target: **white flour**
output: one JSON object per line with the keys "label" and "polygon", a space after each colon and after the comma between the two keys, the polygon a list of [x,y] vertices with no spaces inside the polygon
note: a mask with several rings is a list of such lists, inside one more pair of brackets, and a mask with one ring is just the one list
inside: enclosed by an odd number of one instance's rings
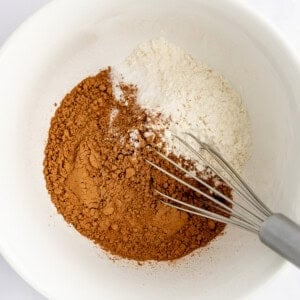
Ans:
{"label": "white flour", "polygon": [[204,141],[215,147],[233,166],[237,171],[241,171],[247,160],[251,143],[249,118],[240,97],[231,86],[219,73],[193,58],[182,49],[164,39],[160,38],[143,43],[136,48],[123,63],[113,69],[116,82],[122,81],[119,74],[121,74],[124,82],[136,84],[138,88],[138,101],[142,107],[146,108],[151,112],[161,112],[165,118],[171,117],[170,127],[165,136],[169,150],[188,157],[186,148],[179,147],[170,136],[170,132],[179,133],[187,131],[192,133]]}

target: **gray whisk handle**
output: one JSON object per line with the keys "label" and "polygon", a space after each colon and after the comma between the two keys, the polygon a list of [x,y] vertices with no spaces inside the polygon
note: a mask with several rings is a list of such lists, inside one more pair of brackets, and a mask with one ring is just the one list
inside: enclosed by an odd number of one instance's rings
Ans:
{"label": "gray whisk handle", "polygon": [[292,221],[288,218],[281,214],[272,214],[262,225],[259,234],[260,239],[263,243],[276,252],[295,265],[300,267],[300,226]]}

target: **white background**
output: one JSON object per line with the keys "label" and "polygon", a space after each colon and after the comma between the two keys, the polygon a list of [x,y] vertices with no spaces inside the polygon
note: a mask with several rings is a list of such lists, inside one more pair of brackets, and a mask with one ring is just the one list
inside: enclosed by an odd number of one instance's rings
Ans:
{"label": "white background", "polygon": [[[281,32],[292,46],[296,48],[300,57],[300,0],[240,0],[248,3],[248,5],[256,9],[273,23]],[[0,46],[4,43],[5,39],[11,34],[18,25],[41,6],[50,1],[48,0],[0,0]],[[266,287],[253,297],[255,299],[274,299],[272,300],[286,299],[293,300],[300,299],[300,271],[291,265],[287,265],[284,270],[268,283]],[[34,290],[15,273],[0,255],[0,300],[15,300],[19,299],[26,300],[39,300],[46,299]]]}

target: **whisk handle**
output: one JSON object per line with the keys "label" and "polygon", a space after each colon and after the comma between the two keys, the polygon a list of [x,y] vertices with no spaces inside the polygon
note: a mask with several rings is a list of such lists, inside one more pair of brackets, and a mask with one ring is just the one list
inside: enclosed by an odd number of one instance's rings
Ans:
{"label": "whisk handle", "polygon": [[263,243],[276,252],[285,258],[292,263],[300,268],[300,226],[288,218],[281,214],[272,214],[262,225],[259,234],[260,239]]}

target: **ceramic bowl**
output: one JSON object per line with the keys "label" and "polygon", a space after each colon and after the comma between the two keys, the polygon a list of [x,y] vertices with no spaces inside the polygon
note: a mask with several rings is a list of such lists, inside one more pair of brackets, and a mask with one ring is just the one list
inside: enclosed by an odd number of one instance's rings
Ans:
{"label": "ceramic bowl", "polygon": [[62,0],[53,1],[35,14],[18,29],[3,47],[0,56],[0,135],[1,139],[0,240],[0,251],[18,273],[43,294],[52,299],[239,299],[254,293],[276,274],[283,265],[283,260],[261,244],[256,236],[233,227],[228,227],[225,234],[213,241],[209,246],[173,263],[153,263],[140,266],[124,260],[112,261],[103,251],[81,236],[58,215],[46,191],[42,170],[43,152],[47,138],[50,119],[55,110],[54,103],[59,102],[66,93],[82,79],[109,65],[113,65],[124,59],[137,44],[145,40],[162,36],[181,47],[222,73],[241,94],[251,118],[253,137],[253,153],[244,175],[263,200],[275,211],[280,211],[299,221],[300,211],[299,193],[300,171],[300,139],[299,130],[300,68],[294,54],[274,29],[261,17],[247,8],[241,1],[177,0],[150,1],[144,0],[113,1],[109,0]]}

